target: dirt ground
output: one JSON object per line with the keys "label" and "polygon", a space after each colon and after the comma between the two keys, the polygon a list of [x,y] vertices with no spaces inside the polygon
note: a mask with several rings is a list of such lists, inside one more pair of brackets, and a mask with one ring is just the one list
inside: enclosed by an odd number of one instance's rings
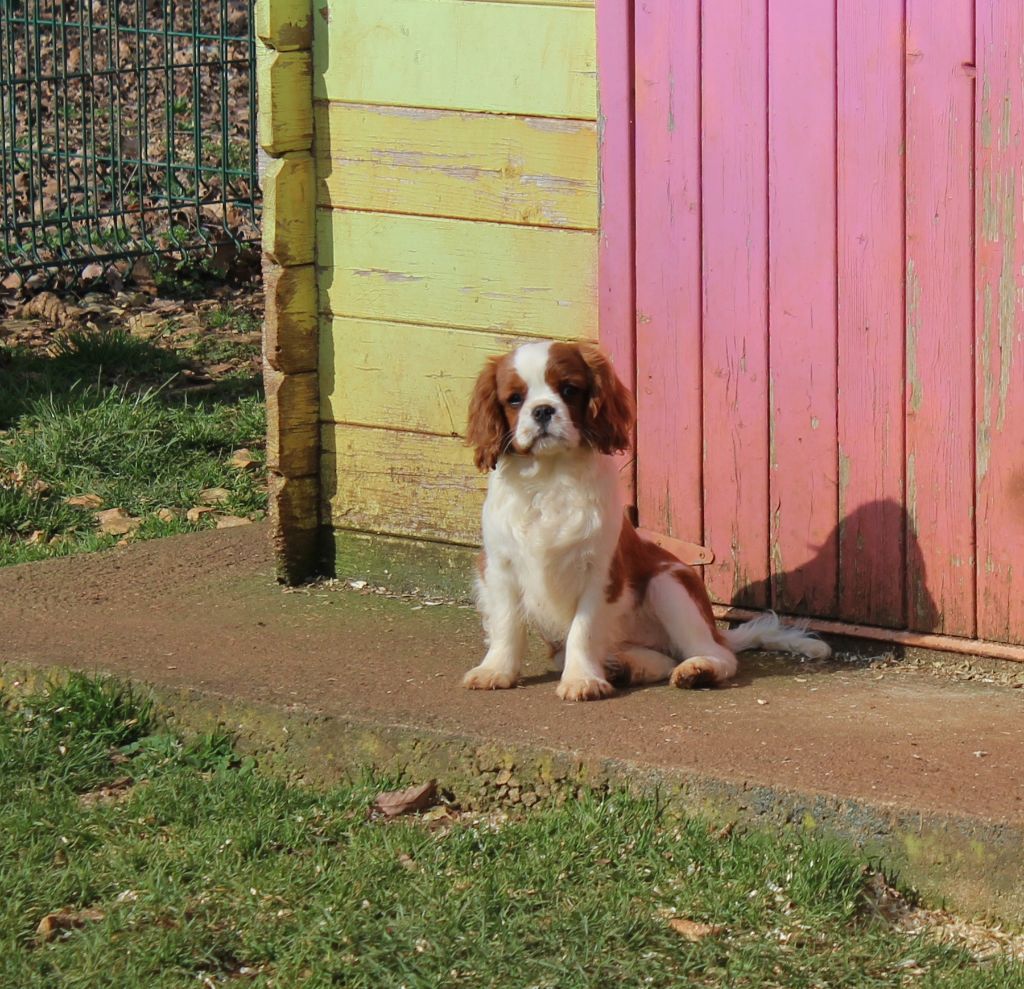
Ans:
{"label": "dirt ground", "polygon": [[535,745],[704,774],[753,786],[762,784],[1015,824],[1024,823],[1024,691],[984,676],[964,683],[930,668],[869,663],[810,663],[779,656],[747,656],[736,684],[724,690],[684,692],[661,686],[631,690],[599,703],[568,705],[556,700],[553,675],[539,658],[532,660],[521,688],[497,693],[467,692],[458,686],[461,673],[478,660],[482,644],[477,617],[470,608],[393,598],[348,588],[341,581],[288,591],[275,584],[265,525],[160,539],[98,554],[14,567],[0,572],[0,661],[10,665],[57,666],[102,670],[175,689],[195,689],[247,703],[260,703],[522,744]]}

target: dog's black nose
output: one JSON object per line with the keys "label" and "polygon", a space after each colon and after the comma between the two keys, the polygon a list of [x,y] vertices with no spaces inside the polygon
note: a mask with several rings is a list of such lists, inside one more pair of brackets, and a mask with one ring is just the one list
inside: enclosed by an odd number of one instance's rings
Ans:
{"label": "dog's black nose", "polygon": [[554,415],[556,410],[551,405],[542,405],[535,408],[532,412],[532,416],[537,423],[543,425],[547,424]]}

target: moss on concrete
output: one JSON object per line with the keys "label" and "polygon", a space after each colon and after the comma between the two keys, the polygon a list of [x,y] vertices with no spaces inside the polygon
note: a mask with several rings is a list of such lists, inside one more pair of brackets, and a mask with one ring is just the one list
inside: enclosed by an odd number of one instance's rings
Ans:
{"label": "moss on concrete", "polygon": [[605,792],[617,788],[658,796],[680,814],[698,814],[722,825],[814,830],[847,840],[918,888],[928,904],[949,906],[969,916],[988,916],[1024,926],[1024,828],[953,815],[923,814],[887,805],[744,783],[536,746],[508,745],[430,729],[318,714],[299,707],[285,709],[243,704],[197,692],[156,692],[178,729],[187,732],[219,726],[235,733],[240,751],[257,756],[265,771],[318,784],[330,783],[370,769],[415,780],[434,778],[465,808],[559,804],[588,791]]}
{"label": "moss on concrete", "polygon": [[457,601],[471,600],[476,550],[465,546],[369,534],[344,530],[328,530],[325,537],[324,569],[327,574],[341,578],[362,579],[401,594],[417,594]]}

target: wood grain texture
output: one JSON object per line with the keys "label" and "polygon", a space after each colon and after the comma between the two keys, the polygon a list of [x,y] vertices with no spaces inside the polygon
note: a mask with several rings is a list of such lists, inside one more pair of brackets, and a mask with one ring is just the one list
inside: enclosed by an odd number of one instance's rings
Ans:
{"label": "wood grain texture", "polygon": [[337,315],[488,330],[554,338],[594,337],[597,329],[597,235],[589,232],[384,214],[320,210],[317,219],[317,264],[323,269],[320,274],[321,310]]}
{"label": "wood grain texture", "polygon": [[430,326],[338,318],[324,319],[320,337],[321,395],[321,418],[328,421],[417,431],[449,436],[464,435],[470,394],[480,372],[489,356],[505,353],[521,342],[516,338]]}
{"label": "wood grain texture", "polygon": [[636,6],[636,171],[644,190],[636,205],[636,358],[638,418],[642,425],[637,440],[638,511],[641,526],[699,544],[703,537],[701,485],[701,265],[700,196],[700,5],[683,3],[673,12],[674,0],[644,0]]}
{"label": "wood grain texture", "polygon": [[276,51],[257,40],[256,45],[257,58],[258,128],[260,146],[269,154],[280,155],[288,152],[309,150],[313,139],[312,90],[312,57],[309,51]]}
{"label": "wood grain texture", "polygon": [[903,262],[903,13],[901,4],[864,4],[854,0],[838,0],[837,128],[838,312],[839,572],[839,612],[846,621],[896,627],[904,622],[905,514],[902,509],[904,482],[903,411],[904,407]]}
{"label": "wood grain texture", "polygon": [[263,178],[263,221],[262,244],[264,253],[276,264],[284,266],[311,264],[314,258],[314,166],[312,156],[306,151],[270,161]]}
{"label": "wood grain texture", "polygon": [[265,366],[264,373],[267,420],[267,466],[270,471],[286,477],[299,477],[317,473],[319,432],[318,409],[318,380],[316,372],[300,374],[284,374]]}
{"label": "wood grain texture", "polygon": [[314,15],[314,50],[318,70],[314,90],[316,98],[368,104],[428,107],[596,120],[595,28],[593,10],[523,4],[480,3],[469,0],[344,0],[333,5],[318,6]]}
{"label": "wood grain texture", "polygon": [[263,282],[265,302],[263,337],[263,351],[265,359],[275,370],[291,373],[315,370],[317,366],[317,295],[314,266],[310,264],[285,268],[266,260],[263,266]]}
{"label": "wood grain texture", "polygon": [[[597,10],[597,37],[600,79],[599,147],[600,165],[600,226],[598,259],[599,337],[620,378],[635,392],[636,382],[635,340],[634,162],[633,51],[633,0],[603,0]],[[636,498],[636,462],[628,452],[621,455],[620,476],[625,504],[633,506]]]}
{"label": "wood grain texture", "polygon": [[1004,0],[978,0],[976,17],[977,113],[975,129],[976,195],[976,300],[977,636],[1009,643],[1024,643],[1024,60],[1024,6]]}
{"label": "wood grain texture", "polygon": [[319,555],[319,479],[316,475],[297,478],[287,478],[271,472],[268,479],[270,512],[269,519],[272,540],[274,545],[278,578],[287,583],[299,583],[315,573]]}
{"label": "wood grain texture", "polygon": [[331,103],[316,105],[317,203],[335,207],[585,229],[597,229],[597,125],[590,122]]}
{"label": "wood grain texture", "polygon": [[816,0],[776,0],[768,9],[769,256],[769,344],[771,383],[770,503],[773,607],[795,614],[834,615],[837,595],[837,515],[836,369],[835,208],[835,9]]}
{"label": "wood grain texture", "polygon": [[769,544],[768,483],[768,272],[767,135],[765,109],[767,97],[767,21],[765,3],[743,0],[739,3],[704,5],[702,25],[703,67],[702,120],[703,273],[704,541],[715,553],[715,561],[705,569],[705,579],[713,599],[756,607],[768,606]]}
{"label": "wood grain texture", "polygon": [[549,6],[580,7],[588,7],[593,8],[597,0],[467,0],[467,2],[492,3],[527,4]]}
{"label": "wood grain texture", "polygon": [[254,13],[256,36],[265,44],[278,51],[310,49],[312,44],[312,0],[256,0]]}
{"label": "wood grain texture", "polygon": [[323,447],[321,485],[325,501],[323,518],[335,527],[474,545],[480,542],[480,517],[487,478],[473,467],[471,452],[460,439],[352,426],[327,424],[322,431]]}
{"label": "wood grain texture", "polygon": [[939,17],[931,0],[907,0],[906,131],[906,218],[907,502],[910,530],[921,553],[908,555],[908,625],[915,630],[971,636],[975,626],[974,537],[974,485],[961,480],[974,477],[973,367],[972,148],[973,94],[973,12],[971,0],[949,0]]}

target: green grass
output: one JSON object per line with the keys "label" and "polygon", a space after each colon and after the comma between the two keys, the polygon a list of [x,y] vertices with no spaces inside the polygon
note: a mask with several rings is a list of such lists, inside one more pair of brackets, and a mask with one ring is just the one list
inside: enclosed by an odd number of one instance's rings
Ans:
{"label": "green grass", "polygon": [[[174,378],[186,366],[182,358],[149,342],[139,341],[119,330],[100,333],[80,333],[64,338],[52,357],[14,349],[0,350],[0,429],[7,429],[0,437],[0,566],[107,547],[122,537],[97,533],[94,512],[65,504],[70,496],[93,494],[103,499],[103,508],[120,508],[144,521],[132,538],[149,538],[213,525],[210,516],[191,524],[184,516],[204,488],[224,487],[231,495],[217,510],[230,514],[255,517],[265,510],[266,495],[260,471],[237,471],[228,465],[233,450],[248,446],[259,460],[265,431],[265,415],[258,380],[240,375],[227,378],[198,400],[174,387]],[[163,507],[177,513],[173,521],[163,521],[154,514]]]}
{"label": "green grass", "polygon": [[[437,830],[411,818],[385,824],[367,814],[376,787],[370,779],[327,789],[285,785],[234,754],[228,739],[216,734],[186,743],[162,729],[152,706],[123,686],[77,677],[34,698],[7,698],[0,724],[0,984],[21,987],[169,987],[211,985],[397,987],[675,987],[949,987],[953,989],[1015,989],[1024,985],[1021,967],[1006,962],[976,963],[960,950],[893,931],[872,911],[863,861],[850,848],[813,837],[756,832],[724,836],[697,820],[677,818],[653,800],[616,794],[532,810],[510,819],[468,817]],[[104,917],[45,944],[33,937],[41,917],[64,908],[100,910]],[[668,928],[667,915],[722,925],[722,932],[691,945]],[[124,777],[122,800],[83,806],[80,795]]]}

